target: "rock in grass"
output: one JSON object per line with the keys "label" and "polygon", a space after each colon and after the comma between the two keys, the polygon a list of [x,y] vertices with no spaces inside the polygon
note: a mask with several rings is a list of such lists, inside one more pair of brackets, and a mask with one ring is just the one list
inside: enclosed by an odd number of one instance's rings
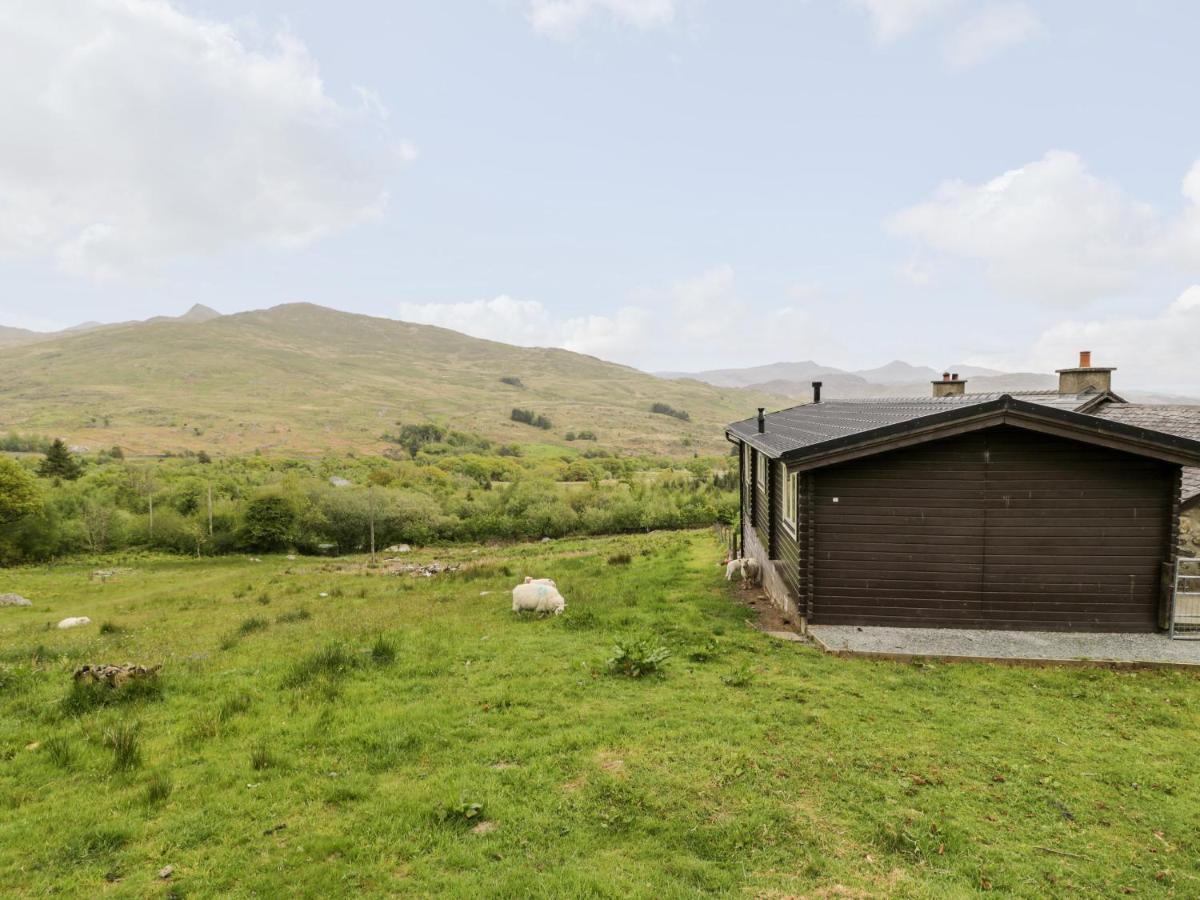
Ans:
{"label": "rock in grass", "polygon": [[57,624],[57,629],[64,630],[91,624],[91,619],[85,615],[81,617],[71,617],[64,619]]}
{"label": "rock in grass", "polygon": [[0,594],[0,606],[12,606],[27,607],[32,606],[32,602],[26,598],[14,593],[7,593],[5,594]]}
{"label": "rock in grass", "polygon": [[160,869],[158,873],[159,879],[166,880],[171,878],[174,872],[174,869],[172,865],[168,865]]}

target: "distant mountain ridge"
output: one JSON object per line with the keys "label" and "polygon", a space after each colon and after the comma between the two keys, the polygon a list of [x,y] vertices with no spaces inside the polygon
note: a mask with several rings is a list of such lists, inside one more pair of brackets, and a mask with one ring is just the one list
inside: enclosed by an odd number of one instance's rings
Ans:
{"label": "distant mountain ridge", "polygon": [[[1007,372],[964,364],[950,366],[940,370],[896,360],[877,368],[849,371],[807,360],[798,362],[781,362],[749,367],[710,370],[692,373],[674,372],[655,373],[660,377],[674,380],[687,379],[715,385],[757,391],[790,403],[808,402],[812,397],[811,382],[821,380],[823,399],[843,399],[928,397],[931,393],[931,383],[947,371],[967,380],[966,392],[979,393],[1055,390],[1059,384],[1055,373]],[[1124,390],[1117,384],[1115,391],[1129,401],[1196,404],[1197,398],[1156,392]]]}
{"label": "distant mountain ridge", "polygon": [[[138,323],[134,321],[108,324],[95,321],[87,321],[58,331],[43,332],[0,325],[0,347],[16,346],[49,340],[68,335]],[[148,322],[172,321],[197,323],[209,321],[214,318],[219,318],[222,314],[213,309],[197,302],[187,311],[179,316],[156,316],[143,321]]]}
{"label": "distant mountain ridge", "polygon": [[[567,432],[594,431],[598,440],[570,446],[690,456],[695,452],[725,453],[724,426],[772,402],[765,394],[686,381],[668,382],[633,368],[560,349],[519,347],[475,338],[448,329],[350,313],[304,303],[296,303],[224,316],[199,305],[183,315],[61,333],[0,350],[0,433],[12,431],[62,437],[71,444],[95,449],[118,445],[131,452],[148,454],[205,450],[211,454],[254,451],[315,453],[356,449],[375,453],[387,446],[380,437],[400,423],[435,422],[503,442],[568,445]],[[554,427],[544,431],[511,420],[514,407],[549,417]],[[689,413],[689,421],[649,411],[656,402]]]}

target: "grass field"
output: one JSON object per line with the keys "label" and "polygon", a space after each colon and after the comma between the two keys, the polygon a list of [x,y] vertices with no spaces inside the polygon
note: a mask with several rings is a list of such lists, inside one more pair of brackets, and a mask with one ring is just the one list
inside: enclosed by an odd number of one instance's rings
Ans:
{"label": "grass field", "polygon": [[[393,894],[510,897],[858,896],[959,897],[987,891],[1030,897],[1200,896],[1200,683],[1190,674],[846,661],[752,631],[715,564],[720,554],[709,533],[665,534],[415,553],[415,561],[466,562],[463,572],[429,578],[387,575],[339,560],[133,558],[101,562],[126,569],[104,583],[88,576],[100,562],[4,571],[0,588],[29,596],[33,608],[0,608],[0,894],[7,896],[328,896]],[[96,694],[74,691],[70,674],[78,663],[163,662],[158,690]],[[561,618],[514,617],[507,590],[524,574],[555,577],[569,604]],[[671,651],[662,676],[625,677],[606,671],[615,639],[648,637]],[[47,626],[71,615],[89,615],[94,625],[62,633]]]}

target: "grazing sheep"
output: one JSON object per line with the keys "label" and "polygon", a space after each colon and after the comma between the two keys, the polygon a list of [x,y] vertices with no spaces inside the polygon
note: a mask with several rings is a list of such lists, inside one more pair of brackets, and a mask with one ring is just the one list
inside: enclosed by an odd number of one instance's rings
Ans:
{"label": "grazing sheep", "polygon": [[561,614],[565,608],[565,601],[552,579],[534,579],[526,577],[525,582],[513,589],[513,612],[530,611],[545,613]]}

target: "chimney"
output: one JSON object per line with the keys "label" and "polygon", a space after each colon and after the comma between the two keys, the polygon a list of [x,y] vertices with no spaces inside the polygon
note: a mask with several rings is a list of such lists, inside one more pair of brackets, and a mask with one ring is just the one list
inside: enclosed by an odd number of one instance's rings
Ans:
{"label": "chimney", "polygon": [[958,373],[944,372],[941,379],[932,381],[932,396],[935,398],[964,395],[966,380],[960,380]]}
{"label": "chimney", "polygon": [[1057,370],[1059,377],[1059,394],[1078,394],[1086,392],[1105,392],[1111,390],[1111,373],[1116,369],[1111,367],[1097,367],[1092,365],[1091,351],[1080,351],[1078,367]]}
{"label": "chimney", "polygon": [[814,381],[812,384],[812,389],[813,403],[821,403],[821,390],[823,382],[819,381]]}
{"label": "chimney", "polygon": [[765,433],[765,424],[764,407],[758,408],[757,423],[759,433]]}

